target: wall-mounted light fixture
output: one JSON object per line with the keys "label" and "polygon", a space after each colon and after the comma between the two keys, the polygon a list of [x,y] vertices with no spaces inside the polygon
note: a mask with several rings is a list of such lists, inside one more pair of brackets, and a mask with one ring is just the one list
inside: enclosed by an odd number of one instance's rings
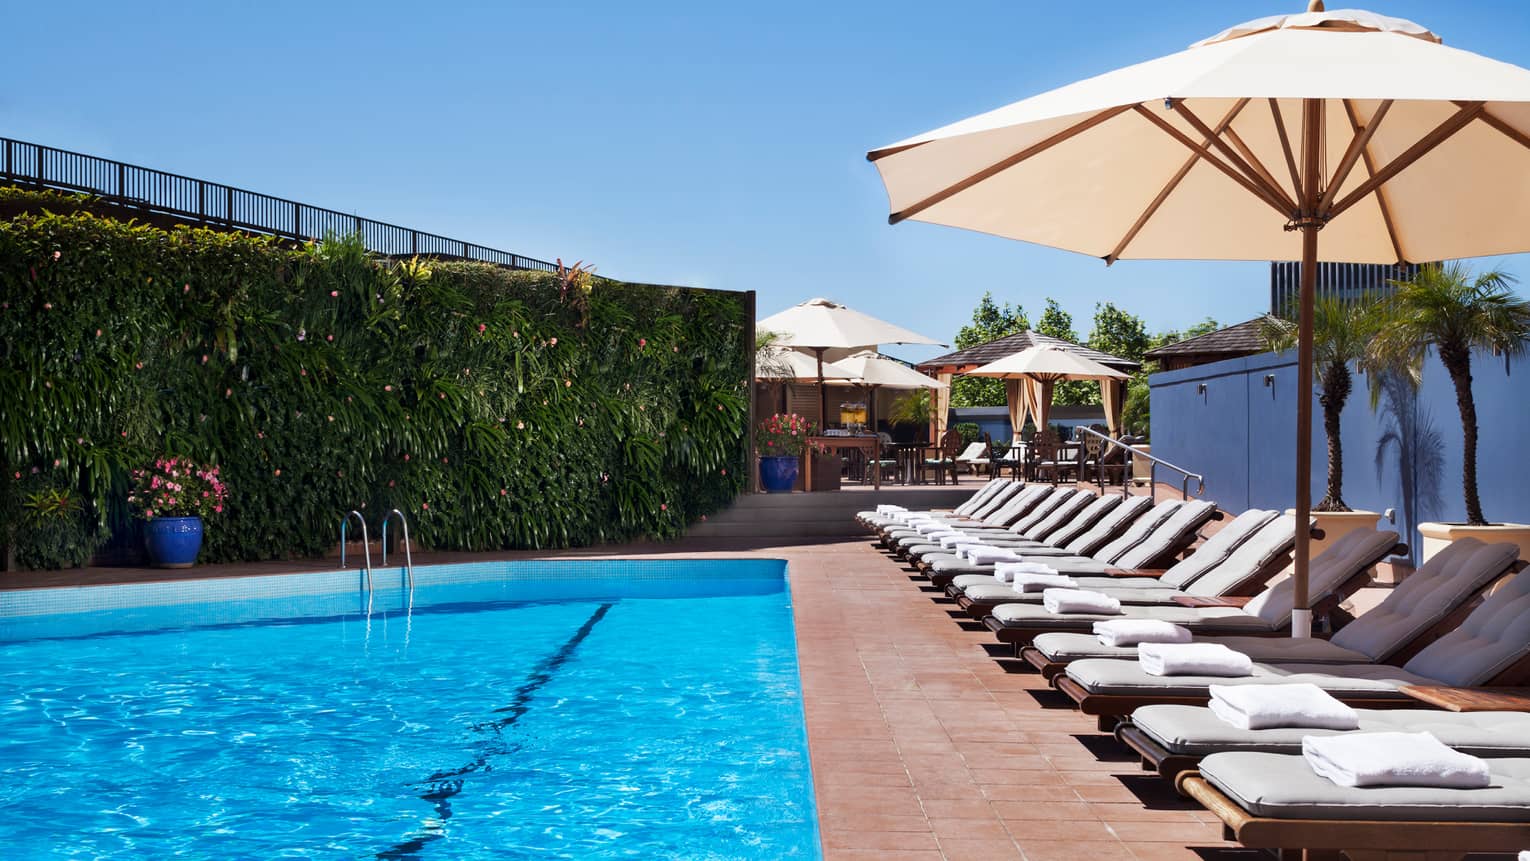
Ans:
{"label": "wall-mounted light fixture", "polygon": [[1207,393],[1208,387],[1205,382],[1201,382],[1197,384],[1197,394],[1201,395],[1205,395]]}
{"label": "wall-mounted light fixture", "polygon": [[1273,387],[1276,379],[1274,374],[1266,374],[1263,379],[1263,383],[1265,387]]}

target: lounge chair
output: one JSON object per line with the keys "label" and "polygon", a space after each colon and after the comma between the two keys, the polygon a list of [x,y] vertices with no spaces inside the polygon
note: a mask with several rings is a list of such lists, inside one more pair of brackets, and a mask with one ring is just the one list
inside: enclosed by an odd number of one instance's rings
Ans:
{"label": "lounge chair", "polygon": [[856,515],[856,520],[874,529],[881,525],[889,523],[902,523],[906,516],[916,514],[943,515],[962,515],[967,514],[981,506],[993,495],[1014,482],[1008,479],[995,479],[986,483],[964,502],[949,511],[929,510],[914,512],[898,512],[896,516],[872,510],[859,511]]}
{"label": "lounge chair", "polygon": [[[1123,532],[1096,552],[1093,558],[1102,559],[1119,557],[1141,543],[1183,507],[1184,503],[1177,501],[1165,501],[1134,518]],[[922,556],[923,567],[934,583],[948,582],[954,577],[966,574],[983,574],[991,576],[994,566],[990,564],[977,564],[959,557],[949,548],[935,548]],[[1025,523],[1017,523],[1013,530],[1017,533],[1026,529]],[[1057,493],[1073,493],[1077,491],[1065,488]]]}
{"label": "lounge chair", "polygon": [[[1061,506],[1080,492],[1076,489],[1048,487],[1044,485],[1030,485],[1044,492],[1030,508],[1006,528],[1013,532],[1033,529]],[[932,552],[950,552],[950,548],[943,548],[937,542],[922,535],[914,536],[904,533],[897,541],[898,552],[906,558],[914,558],[916,554],[924,554]],[[956,528],[962,528],[957,524],[951,524]]]}
{"label": "lounge chair", "polygon": [[[1054,493],[1053,488],[1045,485],[1029,485],[1006,497],[998,508],[981,519],[939,519],[934,522],[940,526],[965,531],[1001,531],[1023,521],[1039,508],[1043,501]],[[933,543],[937,540],[928,536],[928,530],[908,525],[902,525],[895,527],[890,526],[882,530],[881,542],[897,555],[907,558],[912,547]]]}
{"label": "lounge chair", "polygon": [[[1064,489],[1058,489],[1051,495],[1064,497],[1057,503],[1042,511],[1040,504],[1033,510],[1032,515],[1017,522],[1007,529],[984,532],[969,532],[975,541],[984,542],[1000,540],[1004,536],[1014,537],[1025,536],[1042,538],[1067,527],[1083,514],[1098,498],[1093,492]],[[921,553],[919,558],[951,557],[956,559],[954,547],[946,546]],[[905,553],[912,558],[914,552],[910,550]]]}
{"label": "lounge chair", "polygon": [[[1283,568],[1295,543],[1294,518],[1281,516],[1272,511],[1251,508],[1201,544],[1194,552],[1157,576],[1083,576],[1074,578],[1080,589],[1103,592],[1127,604],[1167,604],[1182,595],[1213,597],[1251,594]],[[965,575],[954,579],[946,591],[954,597],[967,599],[967,605],[989,609],[1002,603],[1041,603],[1041,593],[1017,594],[1010,585],[982,575]]]}
{"label": "lounge chair", "polygon": [[[1115,736],[1142,757],[1143,766],[1171,781],[1197,767],[1203,757],[1223,751],[1245,751],[1300,754],[1303,737],[1333,735],[1344,731],[1308,728],[1241,729],[1223,721],[1204,706],[1160,704],[1135,709],[1129,721],[1117,727]],[[1507,711],[1457,713],[1435,709],[1358,709],[1359,725],[1355,732],[1430,732],[1447,745],[1478,757],[1530,757],[1530,713]]]}
{"label": "lounge chair", "polygon": [[989,443],[982,441],[974,441],[956,458],[956,462],[959,466],[966,467],[971,474],[977,474],[979,466],[986,468],[989,464]]}
{"label": "lounge chair", "polygon": [[1074,700],[1085,713],[1108,718],[1122,718],[1141,706],[1160,703],[1200,705],[1209,701],[1209,684],[1235,685],[1310,682],[1350,705],[1386,708],[1412,703],[1402,689],[1407,685],[1465,687],[1521,684],[1530,679],[1530,572],[1520,572],[1509,579],[1466,616],[1459,626],[1423,648],[1400,667],[1374,664],[1254,663],[1252,676],[1231,679],[1202,676],[1153,676],[1144,672],[1137,662],[1117,659],[1089,659],[1074,661],[1055,681],[1057,688]]}
{"label": "lounge chair", "polygon": [[1514,852],[1530,845],[1530,758],[1489,759],[1491,786],[1479,789],[1400,787],[1345,788],[1314,772],[1304,757],[1260,752],[1224,752],[1205,757],[1198,771],[1181,776],[1178,788],[1223,821],[1227,835],[1250,848],[1308,852],[1308,858],[1321,851],[1342,852],[1354,861],[1409,858],[1442,861],[1480,852]]}
{"label": "lounge chair", "polygon": [[[1086,530],[1066,542],[1061,550],[1078,555],[1090,555],[1097,552],[1129,529],[1134,521],[1148,513],[1153,507],[1152,499],[1144,496],[1131,496],[1124,499],[1108,511]],[[941,552],[945,548],[930,548],[929,552],[916,554],[920,557],[919,570],[924,573],[934,585],[945,587],[957,576],[948,572],[936,572],[931,570],[925,557],[934,552]],[[968,575],[991,579],[991,574]],[[1021,546],[1051,547],[1037,544]]]}
{"label": "lounge chair", "polygon": [[[1030,644],[1034,636],[1052,631],[1089,632],[1097,621],[1136,618],[1164,620],[1190,628],[1196,635],[1232,635],[1279,636],[1289,628],[1294,602],[1294,583],[1288,578],[1269,586],[1251,599],[1235,598],[1207,599],[1182,599],[1174,606],[1124,607],[1121,615],[1051,614],[1039,605],[1008,603],[996,606],[984,622],[1001,641],[1020,647]],[[1368,582],[1370,568],[1395,551],[1397,533],[1359,531],[1338,540],[1313,559],[1309,573],[1309,592],[1315,614],[1321,616]]]}
{"label": "lounge chair", "polygon": [[[1461,539],[1447,546],[1389,592],[1380,604],[1339,631],[1330,638],[1201,637],[1197,640],[1219,642],[1260,662],[1347,663],[1405,661],[1441,632],[1454,628],[1481,599],[1483,590],[1515,568],[1515,545],[1503,544],[1489,545],[1475,539]],[[1089,658],[1135,658],[1135,648],[1103,646],[1093,634],[1051,633],[1037,636],[1021,657],[1051,678],[1071,661]]]}
{"label": "lounge chair", "polygon": [[[1081,492],[1056,509],[1045,519],[1026,530],[1026,534],[1039,537],[1029,539],[1021,537],[1015,528],[1000,528],[989,526],[962,530],[973,541],[997,547],[1016,549],[1033,546],[1050,547],[1046,542],[1068,542],[1091,529],[1095,524],[1122,503],[1123,497],[1114,495],[1098,497],[1088,492]],[[924,562],[924,557],[940,554],[950,555],[954,548],[947,546],[937,547],[932,544],[926,547],[909,547],[904,553],[922,572],[929,567]]]}

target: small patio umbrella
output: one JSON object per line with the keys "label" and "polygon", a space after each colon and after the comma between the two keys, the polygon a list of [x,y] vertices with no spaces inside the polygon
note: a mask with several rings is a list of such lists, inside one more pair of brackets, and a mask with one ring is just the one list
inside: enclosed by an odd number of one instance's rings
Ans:
{"label": "small patio umbrella", "polygon": [[[1018,437],[1027,409],[1034,418],[1038,428],[1045,428],[1048,422],[1054,383],[1061,380],[1082,380],[1099,381],[1128,379],[1128,375],[1072,352],[1051,347],[1038,346],[1029,348],[966,372],[966,376],[1001,378],[1016,384],[1009,388],[1010,414],[1014,435]],[[1020,384],[1027,384],[1024,399],[1020,398]]]}
{"label": "small patio umbrella", "polygon": [[[779,334],[777,344],[813,353],[821,365],[827,350],[844,350],[842,354],[887,343],[923,344],[940,345],[937,341],[823,298],[814,298],[759,321],[758,328]],[[820,374],[820,422],[827,423],[827,398]]]}
{"label": "small patio umbrella", "polygon": [[[1308,521],[1311,503],[1312,323],[1317,261],[1404,263],[1530,251],[1524,218],[1530,211],[1530,71],[1442,45],[1438,36],[1417,24],[1360,10],[1325,11],[1321,0],[1312,0],[1305,14],[1274,16],[1238,25],[1175,54],[1107,73],[869,152],[888,190],[892,223],[914,218],[1086,253],[1103,258],[1301,260],[1295,505],[1299,524]],[[1307,529],[1297,530],[1293,634],[1310,634],[1307,581],[1310,548]]]}
{"label": "small patio umbrella", "polygon": [[854,384],[866,387],[869,391],[869,425],[873,432],[876,428],[876,415],[875,406],[876,390],[881,387],[900,389],[946,389],[947,385],[915,370],[909,366],[873,351],[861,351],[834,362],[835,367],[852,375]]}

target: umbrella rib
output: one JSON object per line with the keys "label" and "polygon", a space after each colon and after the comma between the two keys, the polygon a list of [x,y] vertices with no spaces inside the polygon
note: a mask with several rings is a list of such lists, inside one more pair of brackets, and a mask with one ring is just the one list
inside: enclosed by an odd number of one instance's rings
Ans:
{"label": "umbrella rib", "polygon": [[[1391,207],[1385,188],[1378,188],[1376,198],[1382,220],[1399,264],[1405,263],[1405,259],[1391,214]],[[1361,128],[1357,113],[1352,103],[1348,100],[1341,100],[1353,131],[1358,133]],[[1373,157],[1367,145],[1361,148],[1362,159],[1368,176],[1374,176],[1375,170]]]}
{"label": "umbrella rib", "polygon": [[[1227,139],[1259,174],[1266,184],[1273,188],[1283,192],[1278,182],[1243,139],[1237,134],[1236,130],[1229,126],[1224,132]],[[1284,196],[1289,200],[1289,195]]]}
{"label": "umbrella rib", "polygon": [[1356,132],[1333,175],[1325,192],[1317,207],[1318,212],[1324,211],[1331,204],[1373,136],[1393,104],[1393,100],[1388,99],[1381,102],[1368,122],[1363,126],[1354,125],[1357,119],[1352,103],[1347,99],[1343,100],[1346,111]]}
{"label": "umbrella rib", "polygon": [[1134,106],[1137,112],[1165,133],[1196,153],[1209,164],[1215,167],[1248,191],[1268,204],[1285,218],[1289,219],[1292,213],[1283,207],[1281,202],[1269,196],[1268,192],[1261,186],[1252,182],[1236,169],[1220,160],[1207,148],[1198,144],[1180,130],[1139,104]]}
{"label": "umbrella rib", "polygon": [[1132,109],[1135,105],[1124,105],[1102,111],[1012,155],[889,216],[889,224],[896,224],[969,188],[1027,160],[1049,149],[1054,146]]}
{"label": "umbrella rib", "polygon": [[1320,214],[1323,218],[1331,219],[1337,216],[1447,140],[1480,115],[1485,107],[1485,102],[1467,102],[1461,109],[1432,130],[1394,160],[1378,170],[1364,183],[1337,203],[1328,211]]}
{"label": "umbrella rib", "polygon": [[[1192,153],[1177,172],[1164,186],[1155,198],[1141,214],[1110,253],[1104,259],[1108,265],[1116,261],[1141,230],[1188,174],[1193,167],[1201,158],[1200,153]],[[1217,129],[1222,130],[1227,128],[1250,99],[1238,100],[1218,124]]]}
{"label": "umbrella rib", "polygon": [[[1526,148],[1530,148],[1530,137],[1507,123],[1484,108],[1478,116],[1478,120],[1501,133],[1513,141]],[[1470,103],[1458,101],[1454,103],[1459,107]]]}
{"label": "umbrella rib", "polygon": [[1298,194],[1302,186],[1300,175],[1287,131],[1278,104],[1278,99],[1270,98],[1268,102],[1278,137],[1293,185],[1293,190]]}
{"label": "umbrella rib", "polygon": [[1182,101],[1176,101],[1173,108],[1198,132],[1210,139],[1210,143],[1234,166],[1238,168],[1252,183],[1264,189],[1267,195],[1283,204],[1288,214],[1296,211],[1297,207],[1294,201],[1275,184],[1268,180],[1268,174],[1261,165],[1256,168],[1247,161],[1230,145],[1214,132]]}

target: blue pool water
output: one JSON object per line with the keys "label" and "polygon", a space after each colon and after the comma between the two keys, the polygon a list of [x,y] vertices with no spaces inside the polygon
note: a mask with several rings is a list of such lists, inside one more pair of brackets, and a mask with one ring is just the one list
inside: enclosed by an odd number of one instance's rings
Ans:
{"label": "blue pool water", "polygon": [[781,562],[751,561],[516,563],[420,568],[412,595],[382,573],[370,607],[353,574],[31,592],[0,594],[0,844],[6,857],[155,858],[817,858],[819,852],[790,610]]}

